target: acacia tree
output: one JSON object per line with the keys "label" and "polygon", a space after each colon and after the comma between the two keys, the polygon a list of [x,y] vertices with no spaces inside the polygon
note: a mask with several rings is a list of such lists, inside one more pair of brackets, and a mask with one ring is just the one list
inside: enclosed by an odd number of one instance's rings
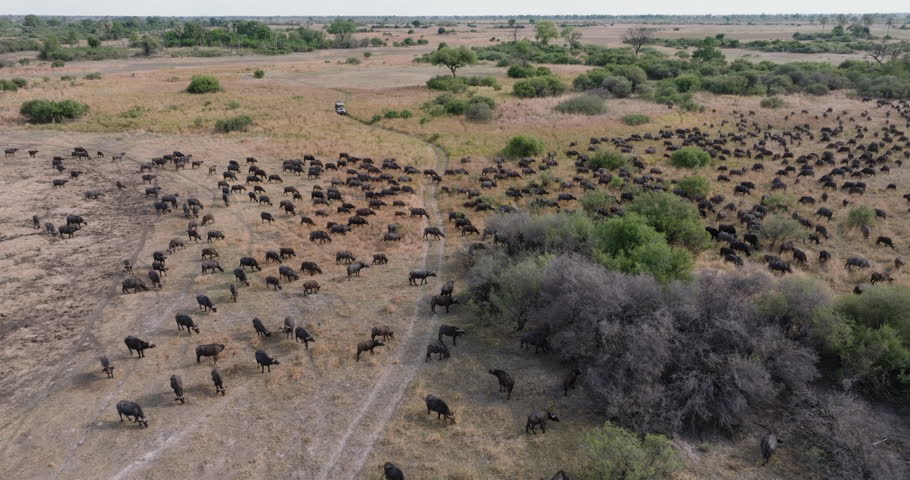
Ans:
{"label": "acacia tree", "polygon": [[835,21],[836,25],[842,27],[840,28],[844,28],[849,22],[849,18],[847,15],[843,14],[839,14],[835,16]]}
{"label": "acacia tree", "polygon": [[631,28],[626,31],[623,36],[623,43],[629,44],[633,49],[634,54],[637,56],[641,48],[652,41],[654,37],[654,29],[642,27],[634,27],[636,28]]}
{"label": "acacia tree", "polygon": [[818,22],[824,32],[825,28],[829,21],[829,17],[825,15],[821,15],[818,19]]}
{"label": "acacia tree", "polygon": [[336,18],[327,28],[328,33],[335,35],[336,41],[340,43],[344,41],[357,30],[357,24],[351,19]]}
{"label": "acacia tree", "polygon": [[508,21],[508,25],[510,29],[512,29],[513,42],[517,42],[517,39],[518,31],[520,27],[517,23],[515,19],[509,19]]}
{"label": "acacia tree", "polygon": [[550,40],[558,37],[559,33],[554,22],[550,21],[542,21],[536,24],[536,33],[535,37],[540,45],[547,45]]}
{"label": "acacia tree", "polygon": [[561,35],[567,42],[572,49],[576,49],[581,47],[580,40],[583,34],[572,26],[567,26],[561,31]]}
{"label": "acacia tree", "polygon": [[442,65],[448,68],[455,78],[457,69],[461,68],[468,65],[474,65],[478,63],[478,58],[475,52],[469,48],[465,47],[459,47],[455,48],[447,47],[443,47],[434,52],[430,56],[430,61],[432,65]]}

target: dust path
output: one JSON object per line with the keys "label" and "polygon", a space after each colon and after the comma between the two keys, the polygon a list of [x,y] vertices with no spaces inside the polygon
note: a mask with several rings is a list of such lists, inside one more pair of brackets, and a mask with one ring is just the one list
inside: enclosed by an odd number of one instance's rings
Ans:
{"label": "dust path", "polygon": [[[426,304],[420,295],[415,299],[412,317],[405,335],[403,345],[399,348],[397,362],[389,364],[364,399],[347,428],[332,448],[330,456],[315,478],[319,480],[337,479],[341,480],[357,478],[379,437],[397,409],[404,393],[421,368],[421,355],[426,340],[438,322],[438,315],[426,311]],[[423,269],[438,271],[443,267],[446,242],[430,242],[424,250]],[[432,182],[424,191],[424,206],[433,219],[443,219],[436,199],[437,187]],[[436,168],[442,170],[448,163],[447,154],[431,143],[423,142],[433,149],[436,159]],[[404,135],[423,141],[418,137],[386,128],[374,127],[400,135]],[[301,473],[294,478],[305,478]]]}

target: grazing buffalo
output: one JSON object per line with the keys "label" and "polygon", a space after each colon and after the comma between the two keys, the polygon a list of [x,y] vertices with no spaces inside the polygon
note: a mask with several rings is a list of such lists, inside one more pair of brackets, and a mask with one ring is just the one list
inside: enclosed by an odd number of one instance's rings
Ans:
{"label": "grazing buffalo", "polygon": [[196,347],[195,351],[197,358],[197,363],[200,363],[202,357],[213,357],[213,365],[217,365],[217,361],[220,353],[225,349],[225,344],[203,344]]}
{"label": "grazing buffalo", "polygon": [[251,257],[241,257],[239,266],[245,270],[246,267],[250,267],[252,271],[261,271],[262,269],[258,263],[257,260]]}
{"label": "grazing buffalo", "polygon": [[269,288],[274,287],[275,291],[281,290],[282,288],[280,284],[279,278],[272,276],[268,276],[264,279],[268,289]]}
{"label": "grazing buffalo", "polygon": [[849,257],[845,263],[845,269],[849,271],[852,267],[865,268],[870,268],[870,263],[866,259],[858,257]]}
{"label": "grazing buffalo", "polygon": [[362,262],[356,262],[347,266],[347,274],[348,278],[355,276],[360,277],[360,271],[370,267],[370,265]]}
{"label": "grazing buffalo", "polygon": [[234,274],[236,279],[240,282],[247,286],[251,285],[250,284],[246,276],[245,271],[242,267],[238,267],[234,269]]}
{"label": "grazing buffalo", "polygon": [[447,347],[444,343],[432,343],[427,346],[426,353],[426,357],[425,361],[428,362],[431,358],[432,353],[438,354],[438,360],[447,359],[451,356]]}
{"label": "grazing buffalo", "polygon": [[181,377],[177,375],[171,375],[170,379],[170,383],[173,390],[176,396],[175,401],[179,401],[181,404],[185,404],[185,401],[183,385]]}
{"label": "grazing buffalo", "polygon": [[304,327],[300,326],[294,330],[295,342],[303,342],[305,345],[305,349],[309,350],[308,349],[308,342],[315,342],[315,338],[311,336]]}
{"label": "grazing buffalo", "polygon": [[267,337],[271,335],[271,332],[266,328],[262,322],[257,316],[252,319],[252,323],[258,337],[263,337],[263,336]]}
{"label": "grazing buffalo", "polygon": [[255,357],[258,368],[262,371],[260,372],[264,374],[267,368],[270,373],[270,366],[275,365],[280,365],[280,362],[278,360],[271,357],[264,351],[260,349],[255,351]]}
{"label": "grazing buffalo", "polygon": [[371,330],[371,340],[375,340],[376,336],[381,336],[383,341],[389,341],[390,339],[394,339],[394,333],[389,326],[382,325],[384,326],[373,327]]}
{"label": "grazing buffalo", "polygon": [[214,273],[216,269],[221,272],[225,272],[223,268],[217,260],[206,260],[201,263],[202,274],[205,274],[209,272]]}
{"label": "grazing buffalo", "polygon": [[141,407],[135,402],[127,400],[121,400],[115,405],[121,422],[123,422],[123,418],[125,415],[127,419],[137,423],[144,428],[148,427],[149,423]]}
{"label": "grazing buffalo", "polygon": [[429,415],[433,412],[437,412],[437,419],[443,418],[443,415],[447,421],[450,420],[452,424],[455,424],[455,412],[451,410],[443,400],[429,393],[425,398],[427,409],[427,414]]}
{"label": "grazing buffalo", "polygon": [[761,447],[763,459],[763,466],[767,464],[777,447],[777,444],[781,441],[779,441],[774,433],[769,433],[762,438],[761,443]]}
{"label": "grazing buffalo", "polygon": [[563,381],[564,396],[568,396],[568,391],[575,388],[577,383],[578,378],[582,373],[581,369],[575,368],[567,373]]}
{"label": "grazing buffalo", "polygon": [[514,385],[514,380],[506,371],[498,369],[490,369],[489,374],[496,376],[498,380],[499,384],[499,392],[507,391],[507,399],[510,399],[511,395]]}
{"label": "grazing buffalo", "polygon": [[401,469],[392,463],[387,461],[382,467],[383,473],[383,480],[405,480],[405,477]]}
{"label": "grazing buffalo", "polygon": [[221,393],[223,397],[226,393],[226,387],[225,389],[222,376],[220,372],[216,367],[211,370],[211,377],[213,381],[214,385],[216,389],[216,394]]}
{"label": "grazing buffalo", "polygon": [[879,236],[876,241],[875,244],[877,247],[879,244],[883,244],[893,249],[895,248],[893,242],[893,240],[889,237],[883,236]]}
{"label": "grazing buffalo", "polygon": [[436,313],[435,306],[442,306],[446,308],[446,313],[450,312],[449,311],[449,306],[459,303],[457,299],[450,296],[446,296],[438,295],[431,298],[431,312]]}
{"label": "grazing buffalo", "polygon": [[520,341],[520,346],[522,350],[535,346],[535,353],[542,351],[547,353],[550,349],[547,337],[546,332],[538,330],[529,332],[522,335]]}
{"label": "grazing buffalo", "polygon": [[440,295],[443,296],[450,297],[453,295],[454,291],[454,280],[450,280],[446,282],[441,289]]}
{"label": "grazing buffalo", "polygon": [[303,272],[309,275],[322,274],[322,271],[315,262],[302,262],[300,268]]}
{"label": "grazing buffalo", "polygon": [[137,293],[141,290],[146,291],[149,289],[142,281],[137,278],[127,278],[122,281],[122,291],[125,295],[131,290]]}
{"label": "grazing buffalo", "polygon": [[386,255],[382,253],[378,253],[380,254],[374,254],[372,264],[375,265],[381,265],[386,264],[388,263],[388,259]]}
{"label": "grazing buffalo", "polygon": [[182,330],[185,328],[190,335],[192,335],[192,330],[199,334],[200,330],[191,317],[185,314],[178,314],[174,317],[178,326],[178,330]]}
{"label": "grazing buffalo", "polygon": [[320,243],[320,244],[328,242],[331,243],[332,241],[328,234],[323,231],[314,231],[310,233],[310,241],[313,243]]}
{"label": "grazing buffalo", "polygon": [[774,260],[768,263],[768,268],[774,273],[778,272],[785,273],[793,273],[791,265],[789,263],[778,260]]}
{"label": "grazing buffalo", "polygon": [[555,422],[559,422],[559,419],[557,415],[549,410],[541,410],[529,415],[526,425],[526,433],[531,433],[536,435],[536,427],[539,425],[544,435],[546,430],[546,423],[551,420]]}
{"label": "grazing buffalo", "polygon": [[891,276],[886,273],[875,272],[871,274],[871,278],[870,283],[873,285],[880,282],[886,282],[891,283],[895,280]]}
{"label": "grazing buffalo", "polygon": [[445,238],[444,233],[437,227],[426,227],[424,230],[424,238],[427,239],[431,234],[437,241],[440,237]]}
{"label": "grazing buffalo", "polygon": [[[409,285],[428,284],[427,277],[436,277],[437,275],[435,272],[423,270],[417,270],[409,272]],[[417,280],[421,280],[418,284]]]}
{"label": "grazing buffalo", "polygon": [[357,346],[356,361],[360,362],[359,361],[360,354],[365,351],[369,351],[372,356],[374,349],[381,346],[385,346],[384,341],[372,339],[367,341],[359,342]]}
{"label": "grazing buffalo", "polygon": [[452,337],[453,346],[457,346],[457,338],[462,335],[466,334],[466,330],[452,326],[443,324],[439,326],[438,333],[438,339],[440,343],[444,343],[443,336],[447,336]]}
{"label": "grazing buffalo", "polygon": [[197,295],[196,298],[198,306],[204,311],[210,311],[214,313],[217,313],[217,308],[211,300],[210,298],[205,295]]}
{"label": "grazing buffalo", "polygon": [[109,379],[113,378],[113,372],[114,368],[112,364],[107,356],[101,356],[99,359],[102,366],[102,372],[106,373]]}
{"label": "grazing buffalo", "polygon": [[311,280],[303,283],[305,295],[314,294],[318,293],[320,291],[321,287],[317,281]]}
{"label": "grazing buffalo", "polygon": [[299,274],[289,267],[283,265],[279,267],[279,277],[285,279],[289,282],[299,279]]}
{"label": "grazing buffalo", "polygon": [[155,343],[151,343],[132,336],[127,336],[124,340],[125,345],[126,345],[131,356],[134,350],[136,351],[139,358],[144,358],[144,349],[151,349],[156,347]]}

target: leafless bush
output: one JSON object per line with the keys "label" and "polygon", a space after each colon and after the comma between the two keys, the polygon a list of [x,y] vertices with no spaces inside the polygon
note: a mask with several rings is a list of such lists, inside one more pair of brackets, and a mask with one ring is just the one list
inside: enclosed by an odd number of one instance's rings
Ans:
{"label": "leafless bush", "polygon": [[804,391],[794,396],[788,410],[792,413],[782,427],[782,434],[785,442],[789,440],[792,446],[806,452],[820,452],[823,458],[816,467],[823,478],[838,480],[865,478],[879,480],[886,480],[910,477],[906,461],[901,459],[900,452],[909,448],[907,434],[898,427],[903,421],[892,414],[881,411],[873,411],[869,404],[851,394],[843,393],[817,394]]}
{"label": "leafless bush", "polygon": [[544,272],[540,298],[530,318],[546,319],[554,331],[553,343],[563,358],[586,366],[586,385],[603,406],[608,416],[637,431],[660,431],[669,432],[718,428],[730,432],[745,422],[756,407],[776,401],[785,393],[801,387],[816,377],[814,352],[787,338],[775,324],[765,321],[751,299],[769,286],[770,280],[765,274],[741,274],[702,273],[690,284],[675,283],[664,287],[648,276],[630,276],[608,271],[577,256],[560,256],[551,261]]}

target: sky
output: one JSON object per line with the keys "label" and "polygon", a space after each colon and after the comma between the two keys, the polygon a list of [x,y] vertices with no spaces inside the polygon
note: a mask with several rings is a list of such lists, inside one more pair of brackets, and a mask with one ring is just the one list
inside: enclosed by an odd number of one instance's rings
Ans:
{"label": "sky", "polygon": [[561,0],[557,1],[525,0],[458,0],[446,2],[430,0],[337,0],[333,2],[311,2],[295,0],[158,0],[149,2],[122,0],[0,0],[0,14],[144,16],[336,16],[351,15],[374,16],[528,15],[604,14],[617,15],[652,14],[711,14],[720,16],[729,14],[830,13],[855,13],[860,12],[893,13],[910,12],[910,2],[894,0],[871,0],[863,2],[849,2],[842,0],[767,0],[750,2],[722,0],[701,0],[686,2],[666,0],[640,0],[616,3],[590,0]]}

